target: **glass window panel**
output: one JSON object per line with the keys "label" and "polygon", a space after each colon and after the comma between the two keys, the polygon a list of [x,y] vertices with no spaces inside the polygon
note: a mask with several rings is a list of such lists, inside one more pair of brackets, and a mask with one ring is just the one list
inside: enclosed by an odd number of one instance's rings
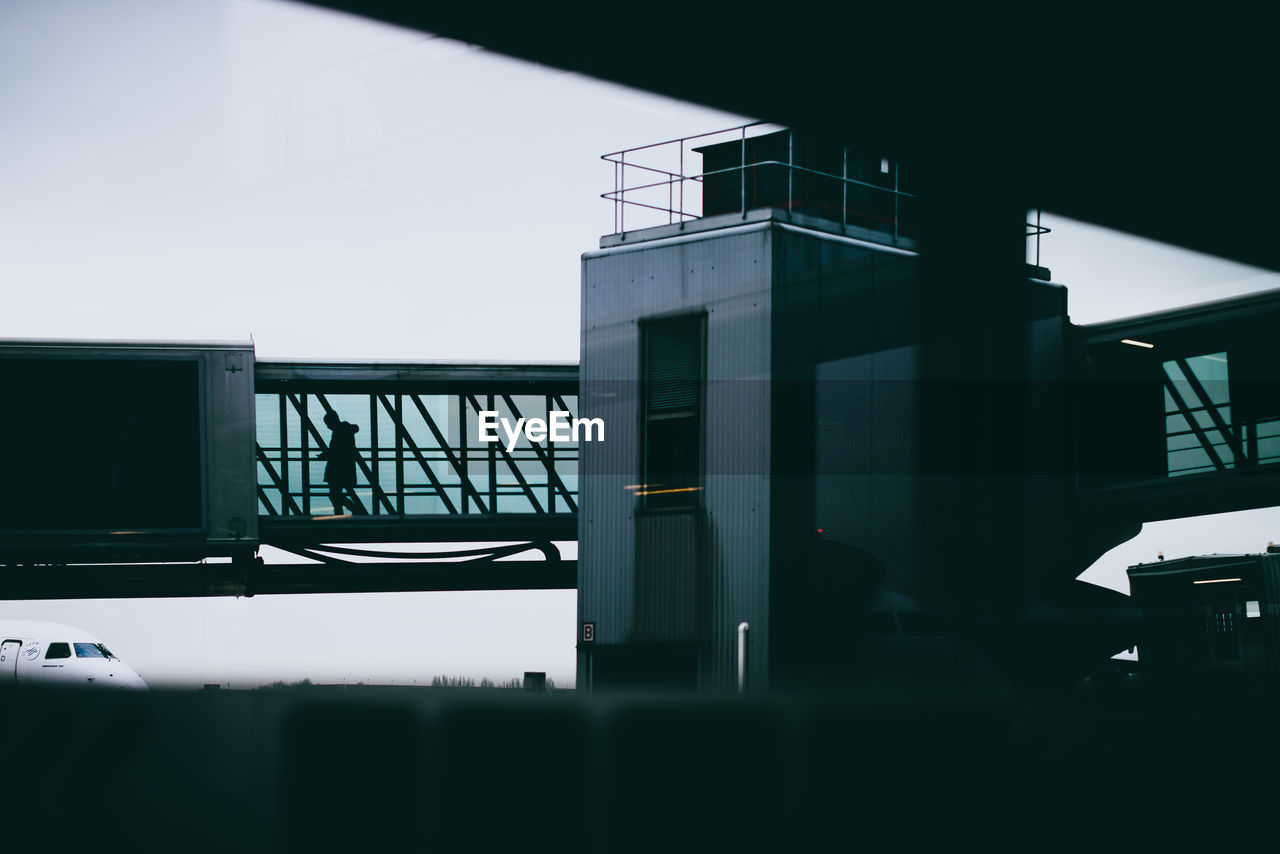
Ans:
{"label": "glass window panel", "polygon": [[1184,471],[1189,469],[1214,468],[1206,452],[1200,446],[1192,449],[1172,451],[1168,455],[1168,466],[1170,474]]}
{"label": "glass window panel", "polygon": [[532,483],[536,482],[543,483],[547,482],[547,467],[543,462],[535,458],[527,458],[517,462],[518,469],[528,482]]}
{"label": "glass window panel", "polygon": [[[423,453],[425,457],[431,458],[436,455],[427,453],[438,451],[439,443],[434,437],[412,395],[404,395],[402,404],[404,428],[412,441]],[[440,395],[421,395],[417,397],[444,439],[450,440],[448,422],[448,407]]]}
{"label": "glass window panel", "polygon": [[96,643],[78,642],[73,644],[75,652],[76,658],[105,658],[107,657]]}
{"label": "glass window panel", "polygon": [[428,494],[422,494],[426,491],[421,491],[417,494],[406,495],[405,506],[405,514],[443,514],[448,512],[442,500],[432,491]]}
{"label": "glass window panel", "polygon": [[503,494],[498,496],[498,512],[507,513],[531,513],[536,512],[533,506],[526,495],[522,491],[518,494]]}
{"label": "glass window panel", "polygon": [[[302,433],[300,416],[292,404],[286,401],[285,422],[285,437],[290,448],[295,449],[300,447]],[[308,435],[308,442],[311,447],[315,446],[312,438]]]}
{"label": "glass window panel", "polygon": [[264,449],[273,448],[278,448],[280,444],[280,426],[278,396],[273,394],[256,394],[255,399],[257,441]]}
{"label": "glass window panel", "polygon": [[547,416],[546,395],[510,395],[512,400],[522,417],[527,419],[536,417],[545,420]]}
{"label": "glass window panel", "polygon": [[[378,399],[376,409],[377,430],[379,445],[388,448],[395,448],[396,434],[395,422],[392,414]],[[394,409],[397,397],[393,394],[385,394],[386,403]]]}
{"label": "glass window panel", "polygon": [[[359,429],[354,438],[357,449],[367,450],[370,446],[372,432],[370,426],[369,396],[361,394],[329,394],[324,397],[341,420],[356,425]],[[327,445],[330,440],[330,431],[323,422],[325,411],[317,396],[310,394],[308,402],[308,413],[316,428]]]}
{"label": "glass window panel", "polygon": [[1192,448],[1201,446],[1199,441],[1195,435],[1191,433],[1184,433],[1167,437],[1167,447],[1168,451],[1174,451]]}

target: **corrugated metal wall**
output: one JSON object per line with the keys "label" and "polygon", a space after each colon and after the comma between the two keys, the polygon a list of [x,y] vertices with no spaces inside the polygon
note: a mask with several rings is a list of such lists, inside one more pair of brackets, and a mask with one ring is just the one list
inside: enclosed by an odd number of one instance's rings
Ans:
{"label": "corrugated metal wall", "polygon": [[[700,239],[660,242],[587,254],[583,262],[582,416],[605,418],[607,442],[582,445],[579,568],[579,621],[595,621],[598,644],[684,641],[702,618],[702,685],[728,689],[734,682],[737,623],[747,620],[752,626],[751,681],[763,687],[767,670],[769,516],[771,227],[764,224],[731,232],[715,231]],[[702,514],[644,517],[643,542],[637,539],[637,498],[625,487],[639,482],[640,350],[638,323],[648,318],[687,311],[706,311],[705,484]],[[637,600],[636,558],[655,564],[641,575],[641,599]],[[694,562],[700,564],[701,578],[678,579]],[[705,609],[700,616],[698,598],[690,593],[705,589]]]}
{"label": "corrugated metal wall", "polygon": [[[814,605],[798,556],[815,523],[815,502],[825,507],[838,537],[881,553],[896,581],[911,581],[910,530],[916,515],[912,489],[915,408],[910,397],[916,373],[910,310],[915,274],[915,255],[786,226],[775,220],[589,253],[583,263],[582,412],[606,418],[609,443],[584,446],[579,564],[579,618],[596,623],[599,644],[702,642],[700,681],[705,690],[732,690],[736,677],[736,630],[740,621],[750,623],[749,682],[766,688],[779,631],[788,632],[794,655],[805,656],[805,614]],[[693,310],[706,312],[705,471],[704,512],[699,516],[637,516],[637,499],[626,487],[640,480],[640,321]],[[818,416],[823,412],[850,435],[821,437]],[[814,373],[833,387],[835,398],[818,401]],[[815,491],[815,474],[836,474]],[[833,460],[832,445],[850,460]]]}

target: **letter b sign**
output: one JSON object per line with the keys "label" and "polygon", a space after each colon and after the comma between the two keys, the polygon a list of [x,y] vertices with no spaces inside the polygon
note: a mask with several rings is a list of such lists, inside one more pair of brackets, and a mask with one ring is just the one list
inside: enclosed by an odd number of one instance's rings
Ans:
{"label": "letter b sign", "polygon": [[594,622],[584,622],[582,625],[582,643],[595,643],[595,629],[596,627]]}

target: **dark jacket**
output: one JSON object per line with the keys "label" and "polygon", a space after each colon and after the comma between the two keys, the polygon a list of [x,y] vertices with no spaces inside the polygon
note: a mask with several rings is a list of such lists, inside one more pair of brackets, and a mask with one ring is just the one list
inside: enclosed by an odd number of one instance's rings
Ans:
{"label": "dark jacket", "polygon": [[345,421],[339,423],[332,431],[332,436],[328,449],[320,454],[320,458],[327,460],[324,473],[324,481],[331,486],[351,487],[355,485],[356,475],[356,452],[354,438],[360,427]]}

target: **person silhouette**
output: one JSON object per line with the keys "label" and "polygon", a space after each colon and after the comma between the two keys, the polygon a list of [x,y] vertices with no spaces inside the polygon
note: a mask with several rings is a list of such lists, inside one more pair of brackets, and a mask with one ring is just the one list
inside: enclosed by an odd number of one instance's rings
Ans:
{"label": "person silhouette", "polygon": [[319,458],[326,460],[323,480],[327,483],[334,514],[341,514],[344,504],[351,507],[352,512],[360,512],[354,498],[349,498],[344,495],[344,490],[355,488],[356,456],[354,437],[360,426],[348,422],[342,421],[333,410],[328,410],[324,417],[324,423],[332,432],[328,449],[320,453]]}

